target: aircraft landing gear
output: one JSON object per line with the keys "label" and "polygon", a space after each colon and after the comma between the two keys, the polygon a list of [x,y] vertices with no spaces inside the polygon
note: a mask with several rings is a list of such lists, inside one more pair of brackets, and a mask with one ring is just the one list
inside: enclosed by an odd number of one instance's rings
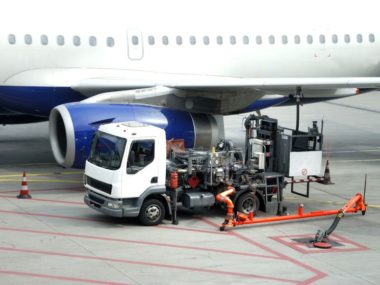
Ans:
{"label": "aircraft landing gear", "polygon": [[296,93],[294,97],[296,100],[296,126],[295,130],[297,134],[299,130],[300,112],[300,107],[302,104],[301,99],[302,101],[303,96],[302,89],[300,86],[297,86],[296,89]]}

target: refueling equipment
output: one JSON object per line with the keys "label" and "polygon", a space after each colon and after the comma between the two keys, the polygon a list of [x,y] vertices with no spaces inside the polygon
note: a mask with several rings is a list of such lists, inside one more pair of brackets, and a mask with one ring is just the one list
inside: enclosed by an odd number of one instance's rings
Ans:
{"label": "refueling equipment", "polygon": [[278,215],[283,215],[286,209],[282,206],[283,198],[283,190],[287,183],[285,177],[303,176],[310,177],[319,176],[321,168],[323,136],[316,123],[306,132],[298,131],[278,126],[277,120],[264,116],[250,115],[245,121],[246,134],[245,139],[245,159],[242,150],[235,147],[231,141],[221,140],[212,150],[196,149],[184,149],[182,140],[166,141],[165,131],[160,128],[136,122],[115,123],[101,125],[93,140],[90,155],[86,162],[84,184],[86,190],[84,200],[88,206],[107,215],[119,217],[137,217],[145,225],[158,225],[164,217],[171,218],[177,224],[176,210],[178,201],[184,207],[190,209],[209,207],[227,202],[228,221],[242,215],[256,215],[258,209],[265,211],[269,202],[276,197]]}

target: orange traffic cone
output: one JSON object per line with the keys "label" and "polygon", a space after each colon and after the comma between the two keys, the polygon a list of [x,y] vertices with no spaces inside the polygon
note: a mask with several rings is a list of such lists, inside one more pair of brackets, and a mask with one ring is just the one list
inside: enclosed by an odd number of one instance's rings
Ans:
{"label": "orange traffic cone", "polygon": [[28,199],[32,198],[30,194],[29,193],[27,182],[27,179],[25,171],[23,173],[23,179],[21,185],[21,189],[19,195],[18,194],[17,198],[22,199]]}
{"label": "orange traffic cone", "polygon": [[322,183],[326,185],[333,184],[334,184],[331,180],[329,166],[329,159],[328,161],[327,159],[326,164],[323,180],[323,182]]}

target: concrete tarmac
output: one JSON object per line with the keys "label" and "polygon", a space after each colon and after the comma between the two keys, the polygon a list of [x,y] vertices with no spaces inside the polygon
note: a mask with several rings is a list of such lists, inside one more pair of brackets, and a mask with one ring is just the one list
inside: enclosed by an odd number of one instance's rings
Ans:
{"label": "concrete tarmac", "polygon": [[[325,151],[324,161],[329,158],[331,175],[334,185],[311,184],[311,198],[304,198],[290,193],[289,186],[285,189],[285,203],[290,213],[296,213],[298,203],[303,202],[305,212],[320,209],[338,209],[358,192],[363,192],[364,174],[368,174],[367,189],[367,201],[369,205],[366,215],[356,214],[346,214],[331,238],[334,248],[325,250],[310,247],[308,241],[312,239],[318,229],[325,229],[333,222],[333,217],[266,225],[257,225],[237,228],[221,233],[218,228],[224,217],[224,211],[219,209],[196,211],[180,210],[179,215],[179,226],[174,226],[168,220],[158,227],[143,227],[134,219],[119,219],[107,217],[83,205],[82,170],[64,169],[56,165],[50,150],[47,123],[0,127],[0,284],[344,284],[380,284],[380,197],[379,193],[380,171],[380,93],[371,93],[359,96],[322,103],[306,105],[301,108],[301,129],[307,128],[313,120],[324,119]],[[243,145],[244,131],[242,125],[244,115],[225,117],[226,135],[239,145]],[[278,118],[281,126],[294,127],[295,106],[264,109],[263,114]],[[23,170],[27,173],[29,191],[32,196],[31,200],[20,200],[15,197],[19,193]],[[269,212],[260,216],[275,214],[276,205],[272,203]],[[296,190],[305,191],[304,186],[300,185]]]}

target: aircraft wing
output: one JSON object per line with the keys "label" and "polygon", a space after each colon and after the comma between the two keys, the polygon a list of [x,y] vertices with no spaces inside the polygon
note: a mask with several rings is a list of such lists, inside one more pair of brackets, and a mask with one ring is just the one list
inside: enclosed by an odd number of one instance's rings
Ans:
{"label": "aircraft wing", "polygon": [[119,79],[87,79],[72,88],[90,97],[82,102],[89,103],[132,103],[132,102],[164,106],[176,109],[217,114],[232,114],[243,110],[264,96],[279,95],[287,96],[295,93],[296,87],[303,87],[304,98],[318,98],[319,100],[337,98],[356,94],[356,88],[376,89],[380,87],[380,77],[350,77],[328,78],[240,78],[205,76],[174,76],[166,78],[156,78],[156,81],[135,81]]}
{"label": "aircraft wing", "polygon": [[229,89],[245,88],[266,89],[273,90],[294,89],[298,86],[308,89],[327,89],[350,88],[380,88],[380,77],[331,77],[309,78],[241,78],[231,77],[209,76],[170,76],[169,74],[168,79],[162,79],[158,77],[155,81],[141,81],[143,80],[134,81],[119,79],[90,79],[82,81],[77,85],[72,86],[78,91],[89,88],[121,88],[130,89],[139,86],[140,88],[157,86],[157,85],[181,89],[214,89],[231,88]]}

